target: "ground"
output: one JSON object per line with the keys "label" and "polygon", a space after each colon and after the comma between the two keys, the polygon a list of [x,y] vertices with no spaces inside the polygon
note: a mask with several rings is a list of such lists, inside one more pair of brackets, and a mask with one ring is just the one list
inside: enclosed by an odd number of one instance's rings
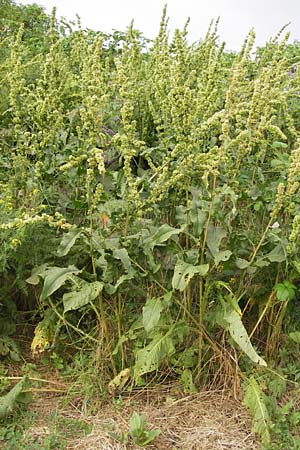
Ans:
{"label": "ground", "polygon": [[19,407],[11,417],[0,422],[0,448],[4,450],[69,450],[73,449],[90,450],[132,450],[141,448],[134,443],[132,435],[128,434],[130,419],[135,412],[146,417],[146,430],[160,430],[160,434],[145,447],[150,450],[257,450],[261,448],[251,428],[251,418],[241,402],[232,398],[231,392],[210,389],[190,395],[183,394],[180,388],[173,383],[156,385],[156,387],[139,389],[120,396],[111,397],[105,401],[94,398],[85,401],[79,390],[78,395],[74,395],[73,382],[72,378],[61,378],[56,367],[33,360],[29,350],[30,346],[30,339],[23,335],[22,363],[6,364],[10,378],[10,388],[24,375],[24,366],[32,379],[37,378],[45,381],[32,383],[33,399],[28,405]]}

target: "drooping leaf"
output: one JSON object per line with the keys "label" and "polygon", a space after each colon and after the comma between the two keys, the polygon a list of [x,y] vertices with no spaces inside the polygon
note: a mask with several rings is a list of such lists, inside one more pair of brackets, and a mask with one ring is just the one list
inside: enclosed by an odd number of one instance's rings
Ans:
{"label": "drooping leaf", "polygon": [[175,235],[178,235],[182,230],[183,229],[174,228],[169,225],[166,223],[161,226],[158,229],[153,235],[149,237],[145,240],[145,244],[147,247],[154,248],[154,247],[162,244],[170,238]]}
{"label": "drooping leaf", "polygon": [[28,279],[27,277],[26,282],[33,285],[38,285],[41,277],[42,279],[46,272],[46,270],[48,266],[47,264],[43,264],[38,267],[34,269],[33,268],[32,274]]}
{"label": "drooping leaf", "polygon": [[143,308],[143,325],[145,329],[147,332],[149,331],[156,326],[159,321],[161,312],[163,309],[162,301],[158,298],[147,299],[146,305]]}
{"label": "drooping leaf", "polygon": [[75,229],[67,232],[63,237],[57,250],[57,255],[60,256],[66,256],[75,243],[77,239],[81,236],[81,230]]}
{"label": "drooping leaf", "polygon": [[[267,366],[266,362],[260,357],[254,349],[252,345],[249,337],[245,328],[243,324],[240,316],[236,310],[230,305],[226,304],[226,308],[223,317],[223,319],[226,324],[226,328],[229,332],[232,338],[237,344],[244,353],[254,362],[262,366]],[[220,325],[223,326],[222,322],[221,320]]]}
{"label": "drooping leaf", "polygon": [[27,376],[24,376],[5,396],[1,397],[0,398],[0,419],[2,419],[10,415],[13,411],[15,407],[17,402],[21,399],[22,391],[27,388],[29,387],[29,382]]}
{"label": "drooping leaf", "polygon": [[39,322],[35,328],[34,332],[34,336],[31,345],[31,351],[34,356],[43,352],[50,347],[53,341],[55,334],[55,319],[53,319],[53,313],[56,318],[56,314],[49,310],[45,313],[45,317]]}
{"label": "drooping leaf", "polygon": [[195,274],[200,274],[201,276],[205,276],[209,269],[209,264],[195,265],[189,264],[183,261],[178,260],[175,266],[174,270],[174,274],[172,280],[172,285],[173,289],[177,289],[183,291],[188,285],[191,280]]}
{"label": "drooping leaf", "polygon": [[72,273],[74,276],[80,272],[75,266],[69,266],[68,268],[52,267],[48,268],[45,273],[44,280],[44,284],[40,299],[43,301],[61,287]]}
{"label": "drooping leaf", "polygon": [[105,285],[105,289],[106,291],[109,295],[113,295],[117,290],[119,286],[123,284],[124,282],[132,279],[133,278],[133,274],[123,274],[125,275],[121,275],[121,276],[117,281],[115,285],[109,284]]}
{"label": "drooping leaf", "polygon": [[175,349],[172,338],[170,337],[170,333],[163,335],[158,333],[149,344],[144,347],[136,352],[136,361],[134,369],[134,378],[136,382],[138,381],[141,376],[145,374],[153,371],[158,369],[161,362],[167,357],[175,353]]}
{"label": "drooping leaf", "polygon": [[116,260],[117,259],[121,260],[122,263],[126,272],[130,274],[134,274],[135,271],[134,270],[132,267],[127,250],[124,248],[120,248],[122,249],[114,249],[113,252],[113,256]]}
{"label": "drooping leaf", "polygon": [[270,442],[270,432],[271,422],[266,405],[265,400],[265,396],[257,382],[253,376],[251,376],[248,383],[243,401],[246,407],[248,407],[250,411],[253,418],[253,430],[261,437],[263,445],[268,445]]}
{"label": "drooping leaf", "polygon": [[86,305],[94,300],[99,294],[103,288],[103,283],[96,281],[97,282],[90,283],[83,286],[80,290],[67,293],[64,294],[63,297],[64,313],[68,312],[66,311],[76,310]]}
{"label": "drooping leaf", "polygon": [[233,253],[229,250],[220,250],[220,246],[222,241],[226,236],[227,234],[225,230],[223,228],[210,225],[208,229],[207,240],[207,245],[214,259],[216,265],[217,265],[222,261],[227,261]]}

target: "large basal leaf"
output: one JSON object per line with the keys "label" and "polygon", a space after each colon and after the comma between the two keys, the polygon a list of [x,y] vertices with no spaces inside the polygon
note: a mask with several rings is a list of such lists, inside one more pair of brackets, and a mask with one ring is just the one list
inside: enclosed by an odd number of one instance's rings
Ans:
{"label": "large basal leaf", "polygon": [[44,280],[44,284],[40,299],[42,301],[44,300],[57,290],[63,285],[70,275],[77,275],[80,271],[74,266],[69,266],[68,268],[52,267],[47,269],[45,273]]}
{"label": "large basal leaf", "polygon": [[29,381],[28,383],[28,379],[25,375],[5,396],[1,397],[0,398],[0,419],[2,419],[6,417],[12,413],[15,406],[18,401],[22,401],[23,403],[22,395],[23,395],[22,391],[28,387]]}
{"label": "large basal leaf", "polygon": [[230,250],[220,250],[221,241],[225,238],[227,234],[225,230],[224,229],[220,227],[216,227],[211,225],[208,229],[207,240],[207,245],[214,259],[216,265],[217,265],[222,261],[227,261],[230,257],[232,253]]}
{"label": "large basal leaf", "polygon": [[172,285],[173,289],[177,289],[183,291],[188,285],[191,280],[195,274],[200,274],[201,276],[205,276],[210,268],[208,264],[197,265],[193,265],[180,260],[178,260],[174,269],[174,274],[172,280]]}
{"label": "large basal leaf", "polygon": [[166,357],[170,356],[175,353],[175,348],[171,337],[169,332],[165,335],[157,334],[151,342],[145,347],[137,351],[136,356],[136,361],[134,369],[134,378],[136,382],[138,381],[141,376],[145,374],[153,371],[158,369],[160,364]]}
{"label": "large basal leaf", "polygon": [[83,286],[80,290],[67,293],[63,295],[64,313],[71,310],[76,310],[86,305],[94,300],[99,294],[103,288],[103,283],[96,281],[97,282],[90,283]]}
{"label": "large basal leaf", "polygon": [[253,430],[261,437],[263,445],[268,445],[270,442],[270,429],[271,423],[267,408],[264,399],[265,396],[260,387],[256,381],[253,376],[251,376],[248,383],[243,401],[246,407],[248,407],[252,415],[253,419]]}
{"label": "large basal leaf", "polygon": [[66,256],[75,243],[76,241],[80,236],[82,232],[80,230],[74,229],[76,230],[71,230],[63,236],[63,237],[57,250],[57,255],[60,256]]}
{"label": "large basal leaf", "polygon": [[223,318],[226,324],[226,328],[229,332],[232,338],[246,355],[254,362],[262,366],[267,366],[266,362],[257,354],[252,345],[249,337],[245,328],[243,324],[240,316],[236,310],[234,309],[232,305],[226,305],[226,311]]}
{"label": "large basal leaf", "polygon": [[162,301],[158,298],[154,298],[147,300],[146,304],[143,308],[143,325],[145,329],[147,332],[149,331],[156,326],[159,321],[161,313],[163,309]]}
{"label": "large basal leaf", "polygon": [[175,235],[177,235],[182,232],[182,229],[180,229],[174,228],[167,224],[163,224],[154,234],[146,239],[144,243],[148,247],[152,248],[154,247],[162,244],[170,238]]}

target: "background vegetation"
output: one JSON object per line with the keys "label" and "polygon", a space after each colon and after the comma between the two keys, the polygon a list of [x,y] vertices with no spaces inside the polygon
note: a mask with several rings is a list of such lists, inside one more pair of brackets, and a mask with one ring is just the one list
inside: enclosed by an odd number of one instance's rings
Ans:
{"label": "background vegetation", "polygon": [[8,0],[0,0],[0,126],[1,130],[0,189],[0,294],[0,354],[8,359],[20,357],[14,338],[19,323],[35,325],[31,348],[34,356],[49,355],[58,366],[83,381],[84,390],[96,389],[101,396],[118,394],[125,388],[177,379],[187,394],[203,386],[220,386],[232,389],[236,396],[244,389],[244,401],[253,414],[255,430],[259,433],[266,448],[299,448],[299,440],[293,431],[300,419],[296,400],[287,404],[283,394],[292,396],[298,381],[300,330],[299,326],[300,134],[300,43],[288,44],[284,29],[263,47],[254,52],[255,32],[250,31],[239,54],[228,53],[217,37],[217,24],[212,24],[205,38],[190,46],[187,41],[187,26],[169,39],[165,9],[158,36],[152,43],[130,25],[126,33],[116,32],[111,35],[84,29],[47,16],[39,6],[18,6]]}

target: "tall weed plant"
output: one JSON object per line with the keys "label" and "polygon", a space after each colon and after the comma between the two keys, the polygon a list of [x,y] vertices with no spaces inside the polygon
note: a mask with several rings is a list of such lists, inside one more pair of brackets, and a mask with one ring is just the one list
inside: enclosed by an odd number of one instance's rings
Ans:
{"label": "tall weed plant", "polygon": [[92,345],[97,369],[113,391],[121,390],[129,379],[138,386],[155,379],[180,378],[187,393],[204,383],[226,384],[238,388],[241,368],[265,366],[275,358],[289,305],[298,300],[300,207],[299,198],[300,164],[300,131],[299,114],[300,68],[290,56],[284,31],[255,53],[255,32],[250,31],[239,54],[228,53],[218,39],[216,26],[212,25],[204,39],[192,45],[187,42],[187,26],[170,40],[165,9],[158,35],[151,45],[130,25],[126,34],[114,35],[114,46],[105,34],[67,27],[60,30],[53,13],[42,52],[28,52],[23,28],[4,39],[5,57],[0,66],[1,114],[0,210],[1,272],[4,287],[20,310],[25,297],[34,297],[41,319],[36,328],[31,350],[37,355],[55,343],[64,330],[84,345]]}

